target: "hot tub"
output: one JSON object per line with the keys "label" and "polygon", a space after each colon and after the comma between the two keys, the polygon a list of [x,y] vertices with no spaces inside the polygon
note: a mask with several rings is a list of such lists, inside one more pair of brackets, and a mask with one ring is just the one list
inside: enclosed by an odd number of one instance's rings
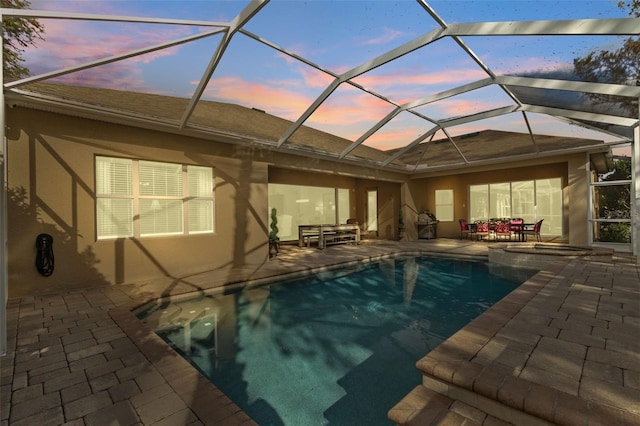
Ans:
{"label": "hot tub", "polygon": [[556,260],[558,257],[566,259],[579,258],[583,258],[592,259],[596,257],[603,260],[610,260],[613,253],[613,249],[589,247],[575,246],[565,244],[549,243],[507,243],[489,246],[488,261],[492,263],[530,269],[536,269],[541,270],[550,261]]}

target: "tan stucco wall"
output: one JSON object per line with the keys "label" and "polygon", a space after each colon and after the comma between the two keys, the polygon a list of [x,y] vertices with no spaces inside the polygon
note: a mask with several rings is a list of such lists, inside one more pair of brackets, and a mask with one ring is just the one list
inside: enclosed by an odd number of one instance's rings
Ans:
{"label": "tan stucco wall", "polygon": [[[128,127],[16,108],[8,111],[8,186],[9,190],[8,221],[8,253],[9,295],[14,296],[55,289],[134,282],[162,276],[188,280],[189,275],[225,266],[262,263],[268,256],[267,232],[268,228],[267,193],[268,168],[266,163],[254,161],[249,149]],[[94,160],[95,154],[212,166],[216,176],[215,234],[97,241],[95,227]],[[49,277],[41,277],[35,267],[35,237],[43,231],[54,236],[55,272]]]}
{"label": "tan stucco wall", "polygon": [[358,219],[360,223],[365,223],[367,191],[373,189],[377,190],[378,202],[378,229],[377,233],[372,233],[370,237],[375,237],[383,239],[396,239],[398,236],[398,219],[401,202],[400,189],[402,188],[400,183],[363,179],[357,179],[356,196],[358,211]]}
{"label": "tan stucco wall", "polygon": [[569,227],[571,231],[569,234],[569,244],[574,245],[587,245],[588,241],[588,192],[589,188],[587,168],[588,166],[588,156],[585,154],[578,154],[568,158],[568,183],[564,195],[565,218],[569,221]]}
{"label": "tan stucco wall", "polygon": [[[468,216],[467,189],[472,184],[556,177],[562,177],[565,206],[564,236],[573,244],[586,244],[587,190],[586,157],[584,153],[468,169],[436,172],[413,177],[359,166],[345,162],[336,162],[241,146],[20,108],[12,108],[7,111],[8,166],[9,294],[15,296],[65,288],[131,283],[162,277],[189,282],[189,276],[226,266],[264,263],[268,256],[268,182],[349,188],[351,197],[351,216],[365,223],[367,189],[375,188],[378,192],[378,238],[394,239],[398,238],[398,213],[403,210],[408,239],[416,239],[415,224],[418,212],[425,209],[435,210],[434,195],[436,189],[453,189],[455,198],[455,221],[438,224],[438,237],[459,237],[458,218]],[[97,241],[95,228],[94,155],[106,155],[213,166],[216,177],[216,232],[212,235],[181,236]],[[40,277],[35,268],[35,237],[43,232],[53,235],[57,269],[51,277]]]}

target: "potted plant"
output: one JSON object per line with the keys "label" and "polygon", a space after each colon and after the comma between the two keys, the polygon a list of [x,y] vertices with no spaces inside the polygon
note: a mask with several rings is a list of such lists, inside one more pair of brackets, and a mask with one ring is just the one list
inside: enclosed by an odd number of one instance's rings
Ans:
{"label": "potted plant", "polygon": [[269,238],[269,257],[271,258],[277,256],[279,252],[279,242],[277,222],[278,222],[277,217],[277,210],[274,208],[272,208],[271,213],[271,220]]}

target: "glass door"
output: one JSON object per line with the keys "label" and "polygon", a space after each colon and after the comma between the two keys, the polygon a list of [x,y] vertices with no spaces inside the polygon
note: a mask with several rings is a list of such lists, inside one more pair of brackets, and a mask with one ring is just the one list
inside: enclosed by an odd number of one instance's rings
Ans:
{"label": "glass door", "polygon": [[367,189],[367,198],[366,207],[367,205],[366,214],[366,221],[367,231],[376,232],[378,231],[378,216],[377,189]]}
{"label": "glass door", "polygon": [[[631,164],[631,145],[623,145],[612,148],[611,156],[604,157],[608,159],[605,169],[601,166],[592,173],[593,179],[590,190],[590,222],[589,233],[590,243],[597,246],[608,246],[620,251],[631,251],[632,244],[631,219],[631,179],[632,175]],[[597,163],[597,154],[593,154],[590,164],[594,167]]]}

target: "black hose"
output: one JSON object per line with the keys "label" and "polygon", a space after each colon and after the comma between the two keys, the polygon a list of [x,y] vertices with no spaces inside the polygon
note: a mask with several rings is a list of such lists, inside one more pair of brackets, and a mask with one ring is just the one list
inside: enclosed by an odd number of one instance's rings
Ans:
{"label": "black hose", "polygon": [[50,276],[53,272],[54,268],[54,255],[52,246],[53,244],[53,237],[48,234],[39,234],[36,238],[36,243],[37,251],[35,264],[37,269],[40,274],[46,277]]}

